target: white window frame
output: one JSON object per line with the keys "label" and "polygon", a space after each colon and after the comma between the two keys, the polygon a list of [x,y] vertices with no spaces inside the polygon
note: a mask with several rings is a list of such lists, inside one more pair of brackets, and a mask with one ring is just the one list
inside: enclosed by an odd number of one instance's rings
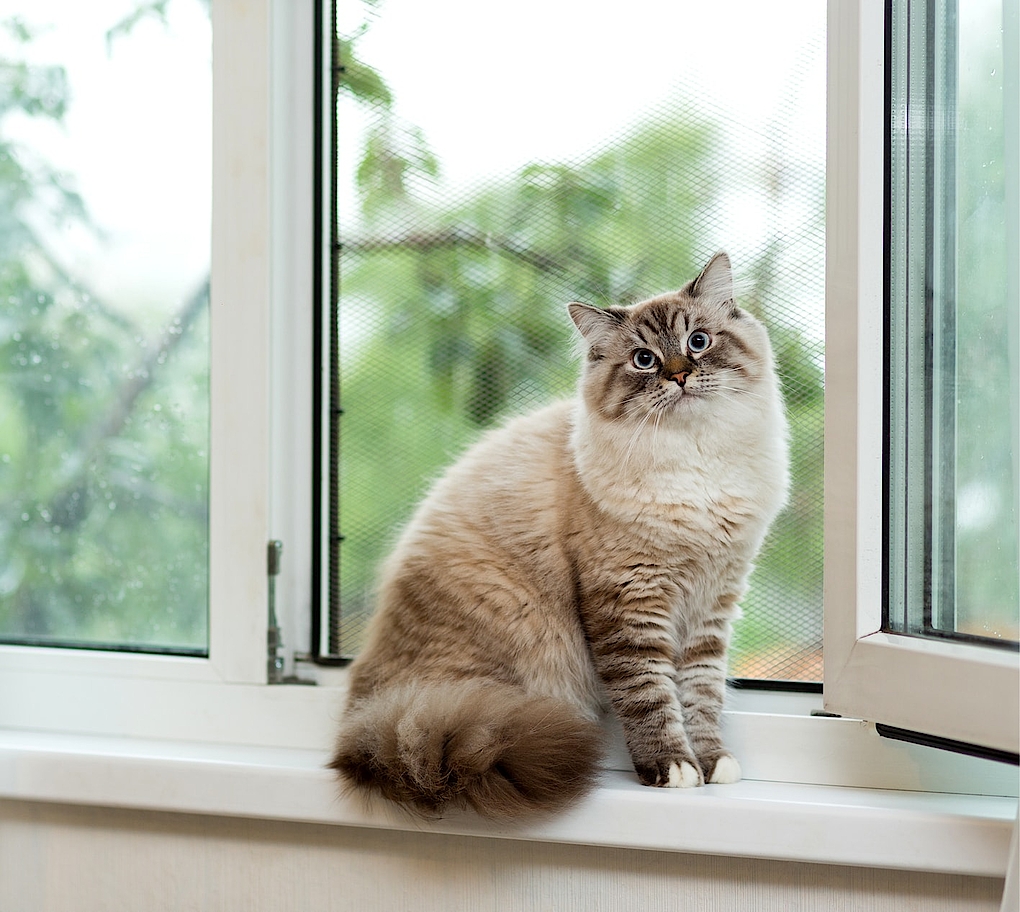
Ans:
{"label": "white window frame", "polygon": [[[312,31],[312,0],[217,0],[212,4],[214,102],[212,295],[210,638],[208,659],[0,646],[0,797],[85,802],[421,829],[425,826],[399,815],[369,812],[336,799],[335,785],[323,767],[345,692],[345,670],[320,671],[318,686],[266,685],[267,540],[284,539],[284,572],[278,590],[289,637],[310,605],[310,390]],[[644,833],[658,831],[652,814],[677,815],[676,800],[728,821],[766,807],[789,809],[792,841],[776,857],[917,866],[917,852],[896,862],[881,844],[867,859],[857,851],[867,840],[858,829],[848,845],[812,855],[812,825],[835,813],[885,826],[887,799],[878,791],[867,814],[845,795],[824,797],[817,785],[860,789],[900,789],[993,796],[1015,794],[1015,777],[1009,768],[881,739],[859,719],[816,717],[822,699],[814,694],[736,693],[725,716],[726,736],[745,769],[745,792],[701,790],[681,799],[638,787],[627,772],[611,778],[607,793],[561,825],[552,822],[526,837],[643,847]],[[830,287],[852,314],[876,252],[871,240],[840,229],[836,219],[860,231],[874,223],[859,217],[854,192],[875,193],[858,166],[856,129],[874,141],[882,118],[865,123],[856,80],[856,50],[881,48],[882,0],[830,0],[830,51],[838,65],[839,108],[830,118],[831,137],[855,137],[851,147],[830,148],[830,174],[850,155],[854,171],[830,183],[829,247]],[[870,446],[847,420],[842,435],[826,438],[833,469],[828,479],[828,597],[844,611],[849,603],[834,586],[873,596],[880,518],[857,475]],[[956,820],[962,833],[977,833],[966,871],[989,874],[1003,869],[1014,807],[954,818],[961,796],[952,794],[948,811],[908,813],[911,827]],[[852,338],[831,337],[826,391],[830,415],[859,414],[870,400],[856,387],[857,323]],[[730,829],[714,843],[693,842],[687,827],[674,827],[680,852],[730,844]],[[881,54],[862,68],[865,96],[881,84]],[[834,662],[842,640],[825,659],[842,688],[853,676]],[[478,821],[446,826],[445,831],[500,834]],[[932,869],[956,870],[947,848]],[[870,194],[861,198],[860,209],[881,216]],[[849,619],[830,628],[869,633]],[[612,765],[629,771],[626,754],[618,752]],[[773,826],[762,817],[758,822],[773,844]],[[862,325],[875,315],[862,304]]]}
{"label": "white window frame", "polygon": [[1020,735],[1020,673],[1017,653],[987,647],[891,634],[882,631],[883,454],[884,218],[885,55],[883,4],[830,1],[827,202],[825,496],[825,706],[830,711],[1016,754]]}
{"label": "white window frame", "polygon": [[290,635],[307,609],[310,570],[310,350],[311,296],[312,3],[271,0],[217,0],[212,5],[213,76],[211,302],[210,565],[208,658],[200,658],[0,645],[0,727],[251,744],[275,743],[320,748],[338,697],[328,688],[266,687],[267,543],[272,536],[285,539],[284,572],[278,587],[281,602],[293,607],[288,616]]}

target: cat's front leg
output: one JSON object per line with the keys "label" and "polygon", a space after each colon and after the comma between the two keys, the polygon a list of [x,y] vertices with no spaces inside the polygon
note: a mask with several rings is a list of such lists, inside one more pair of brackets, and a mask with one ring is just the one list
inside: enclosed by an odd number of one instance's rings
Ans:
{"label": "cat's front leg", "polygon": [[741,779],[740,765],[724,745],[720,729],[726,679],[726,657],[730,628],[727,618],[715,617],[703,621],[689,630],[678,656],[676,676],[678,693],[683,710],[686,731],[692,748],[697,757],[706,782],[713,783],[731,783]]}
{"label": "cat's front leg", "polygon": [[674,678],[676,646],[668,606],[620,600],[596,615],[588,625],[588,636],[596,669],[623,727],[629,752],[639,779],[645,785],[663,787],[694,787],[704,783],[699,761],[685,730],[684,715]]}

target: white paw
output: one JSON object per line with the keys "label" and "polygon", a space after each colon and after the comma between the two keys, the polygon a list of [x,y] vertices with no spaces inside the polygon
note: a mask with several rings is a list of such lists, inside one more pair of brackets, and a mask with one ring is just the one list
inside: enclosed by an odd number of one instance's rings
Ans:
{"label": "white paw", "polygon": [[668,775],[668,779],[665,785],[670,788],[687,788],[696,787],[701,784],[701,776],[698,770],[691,764],[685,761],[678,765],[675,762],[670,764]]}
{"label": "white paw", "polygon": [[737,760],[730,755],[723,755],[718,760],[709,781],[710,783],[723,784],[735,783],[741,779],[741,769]]}

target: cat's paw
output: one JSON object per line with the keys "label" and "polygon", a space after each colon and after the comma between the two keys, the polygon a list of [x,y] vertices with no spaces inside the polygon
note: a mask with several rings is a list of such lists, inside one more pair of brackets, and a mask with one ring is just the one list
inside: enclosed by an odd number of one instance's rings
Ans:
{"label": "cat's paw", "polygon": [[636,766],[636,770],[642,784],[656,787],[669,788],[688,788],[701,786],[703,782],[701,771],[693,763],[686,760],[669,760],[647,765]]}
{"label": "cat's paw", "polygon": [[740,780],[742,775],[740,766],[737,760],[730,754],[723,754],[717,758],[714,765],[707,777],[707,782],[715,784],[727,784],[734,783]]}
{"label": "cat's paw", "polygon": [[700,771],[689,762],[683,761],[678,765],[676,762],[669,764],[668,777],[664,785],[671,788],[690,788],[702,785],[702,776]]}

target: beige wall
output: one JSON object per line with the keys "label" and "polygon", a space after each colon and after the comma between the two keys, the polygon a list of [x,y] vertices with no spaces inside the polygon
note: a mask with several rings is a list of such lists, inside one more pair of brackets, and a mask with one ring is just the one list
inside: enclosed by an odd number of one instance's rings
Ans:
{"label": "beige wall", "polygon": [[877,870],[391,832],[326,826],[0,801],[0,912],[145,912],[152,911],[325,912],[329,910],[422,910],[440,912],[532,912],[536,910],[600,912],[672,910],[754,912],[894,912],[966,910],[998,912],[1002,881]]}

